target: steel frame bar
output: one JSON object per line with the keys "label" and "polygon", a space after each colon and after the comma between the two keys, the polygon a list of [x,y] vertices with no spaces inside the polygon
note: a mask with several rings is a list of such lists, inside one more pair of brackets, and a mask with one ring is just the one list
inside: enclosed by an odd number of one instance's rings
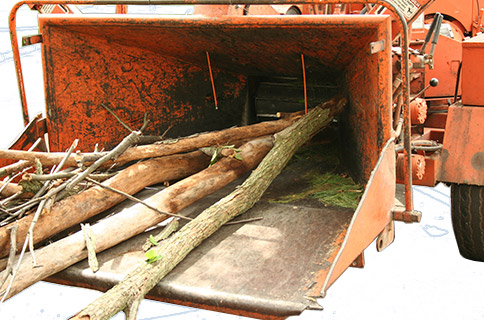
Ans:
{"label": "steel frame bar", "polygon": [[25,90],[21,65],[16,28],[16,15],[19,8],[24,4],[31,5],[57,4],[86,5],[176,5],[189,4],[224,5],[247,4],[295,4],[348,4],[353,3],[382,5],[395,14],[399,23],[401,28],[402,50],[402,86],[404,99],[403,104],[404,132],[405,179],[405,208],[407,212],[413,211],[411,155],[411,133],[410,108],[409,53],[409,42],[407,21],[403,15],[391,1],[387,0],[24,0],[15,4],[10,13],[9,18],[9,26],[14,59],[22,107],[22,111],[25,125],[29,119]]}

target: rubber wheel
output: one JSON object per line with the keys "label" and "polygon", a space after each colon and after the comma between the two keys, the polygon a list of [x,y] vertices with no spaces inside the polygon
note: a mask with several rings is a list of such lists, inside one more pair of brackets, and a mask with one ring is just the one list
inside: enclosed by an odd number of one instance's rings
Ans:
{"label": "rubber wheel", "polygon": [[484,261],[484,186],[480,186],[459,184],[453,184],[451,187],[451,206],[452,222],[455,235],[460,253],[464,258],[476,261]]}
{"label": "rubber wheel", "polygon": [[300,8],[294,7],[292,7],[287,10],[286,15],[300,15],[301,13],[302,12],[298,9]]}

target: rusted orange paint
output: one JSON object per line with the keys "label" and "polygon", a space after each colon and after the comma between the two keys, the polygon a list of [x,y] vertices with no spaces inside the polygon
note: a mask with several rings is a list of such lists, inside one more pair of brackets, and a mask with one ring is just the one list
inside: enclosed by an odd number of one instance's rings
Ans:
{"label": "rusted orange paint", "polygon": [[443,13],[447,17],[449,17],[456,20],[456,25],[461,25],[461,32],[469,31],[474,34],[479,31],[475,22],[479,13],[479,9],[476,4],[480,4],[480,8],[484,8],[484,3],[479,1],[471,0],[463,0],[459,1],[449,0],[440,0],[435,2],[424,12],[429,15],[435,14],[437,12]]}
{"label": "rusted orange paint", "polygon": [[[358,181],[366,183],[378,160],[379,154],[392,134],[391,81],[392,70],[391,61],[392,19],[382,15],[326,16],[256,17],[226,16],[215,19],[206,17],[152,17],[141,19],[123,16],[84,17],[52,16],[40,18],[40,27],[44,35],[43,54],[48,105],[49,130],[54,151],[68,147],[73,139],[81,137],[81,149],[89,152],[95,143],[101,143],[102,147],[109,148],[127,133],[104,109],[97,107],[105,102],[127,123],[134,128],[141,126],[144,112],[148,112],[153,122],[148,129],[148,134],[161,134],[169,124],[175,123],[174,134],[186,133],[186,127],[177,131],[177,126],[190,125],[192,130],[201,131],[193,125],[204,119],[216,125],[232,124],[229,119],[218,119],[214,109],[209,72],[205,53],[210,52],[215,87],[220,89],[220,110],[226,108],[231,116],[240,111],[245,100],[248,77],[274,75],[302,78],[300,55],[304,54],[309,83],[321,79],[336,81],[348,95],[350,104],[340,123],[347,133],[343,139],[348,148],[348,158],[353,163],[352,174]],[[315,296],[319,296],[331,264],[337,263],[329,281],[330,286],[391,220],[390,210],[393,205],[395,174],[394,151],[388,153],[378,172],[378,176],[355,220],[352,232],[343,232],[335,242],[330,261],[323,262],[323,268],[315,277],[317,283],[312,290]],[[371,54],[369,48],[370,42],[385,41],[384,50]],[[335,260],[345,239],[347,244],[337,262]],[[312,5],[313,12],[324,9],[317,5]],[[219,311],[233,313],[240,312],[228,309]],[[200,125],[205,131],[211,129],[204,124]]]}
{"label": "rusted orange paint", "polygon": [[480,106],[484,106],[484,97],[483,93],[484,83],[484,65],[482,62],[484,55],[484,33],[471,39],[464,41],[462,45],[462,59],[462,103],[465,105]]}
{"label": "rusted orange paint", "polygon": [[[422,155],[412,154],[412,175],[414,184],[418,184],[419,181],[422,180],[427,170],[426,165],[426,158]],[[400,153],[397,158],[396,167],[396,182],[402,184],[404,181],[404,158],[402,153]]]}
{"label": "rusted orange paint", "polygon": [[[352,48],[353,52],[362,51],[360,61],[366,61],[366,49],[370,41],[377,41],[388,35],[380,32],[378,26],[389,18],[382,16],[335,16],[279,17],[224,17],[217,20],[199,17],[179,18],[158,17],[139,19],[119,16],[99,17],[52,16],[40,18],[40,27],[45,38],[43,46],[49,131],[53,150],[60,151],[68,147],[74,138],[81,137],[80,145],[83,151],[91,151],[96,143],[108,150],[127,133],[100,105],[106,104],[133,128],[140,127],[145,111],[153,122],[148,128],[148,134],[161,134],[169,124],[176,123],[171,133],[178,134],[177,127],[191,119],[206,119],[202,126],[197,128],[190,123],[193,130],[204,131],[217,128],[217,116],[228,117],[240,114],[245,96],[247,76],[265,75],[301,76],[299,55],[304,52],[307,71],[333,79],[354,58],[351,52],[341,56],[338,48]],[[367,72],[383,75],[390,69],[389,58],[378,53],[370,56],[365,70],[355,62],[351,78],[372,84],[373,88],[355,83],[355,87],[369,89],[364,92],[355,91],[355,96],[362,93],[361,106],[374,105],[371,100],[389,99],[388,83],[373,83],[367,76]],[[365,108],[368,119],[383,119],[376,127],[369,124],[367,138],[372,148],[389,134],[387,115],[380,116],[376,109]],[[216,115],[206,58],[206,51],[210,51],[215,88],[231,88],[218,94],[221,111]],[[283,35],[284,39],[269,44],[266,40]],[[375,136],[380,127],[385,131],[379,141]],[[222,125],[228,126],[238,124],[233,120]],[[370,161],[364,174],[368,176],[371,166]],[[70,62],[74,58],[77,62],[73,68]],[[368,31],[360,31],[363,24]],[[375,104],[381,106],[386,103],[382,101]],[[362,100],[368,95],[368,101]]]}
{"label": "rusted orange paint", "polygon": [[327,260],[322,262],[323,269],[316,273],[313,280],[315,283],[310,292],[310,296],[315,297],[319,297],[323,288],[324,282],[326,279],[329,272],[331,266],[334,262],[337,255],[342,246],[344,240],[347,234],[348,224],[343,225],[344,232],[340,233],[340,234],[330,246],[332,250]]}
{"label": "rusted orange paint", "polygon": [[427,117],[427,104],[425,100],[420,98],[418,98],[413,101],[412,101],[410,105],[411,111],[411,121],[412,125],[419,124],[423,124],[425,121]]}
{"label": "rusted orange paint", "polygon": [[394,205],[395,187],[395,157],[393,143],[382,155],[381,163],[374,173],[372,180],[368,185],[362,199],[348,230],[343,247],[338,258],[334,263],[334,268],[328,276],[327,285],[323,290],[326,291],[329,287],[348,267],[379,234],[392,219],[391,209]]}
{"label": "rusted orange paint", "polygon": [[440,153],[436,153],[438,154],[425,155],[425,171],[421,179],[414,179],[414,185],[418,185],[432,187],[436,186],[441,179],[441,157]]}
{"label": "rusted orange paint", "polygon": [[446,132],[444,137],[442,155],[442,164],[441,181],[478,185],[484,185],[484,108],[458,105],[452,105],[449,109],[447,121]]}

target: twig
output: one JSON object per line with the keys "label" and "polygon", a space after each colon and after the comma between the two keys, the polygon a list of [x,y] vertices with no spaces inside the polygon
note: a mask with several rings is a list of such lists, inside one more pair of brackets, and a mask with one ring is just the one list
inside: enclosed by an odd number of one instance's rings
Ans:
{"label": "twig", "polygon": [[111,115],[113,115],[116,120],[124,127],[131,132],[133,132],[133,130],[117,116],[109,107],[104,104],[101,104],[101,106],[107,110]]}
{"label": "twig", "polygon": [[172,129],[174,125],[172,123],[163,133],[161,136],[146,136],[144,135],[140,137],[140,141],[139,144],[150,144],[161,141],[165,138],[166,134]]}
{"label": "twig", "polygon": [[8,165],[0,169],[0,177],[3,177],[13,173],[15,173],[22,170],[30,168],[32,165],[32,161],[28,160],[21,160],[17,162],[10,165]]}
{"label": "twig", "polygon": [[[4,167],[0,169],[0,177],[1,177],[24,170],[32,165],[32,162],[27,160],[22,160],[17,162],[10,165]],[[33,150],[39,145],[42,140],[42,138],[38,138],[28,150],[29,152]]]}
{"label": "twig", "polygon": [[147,117],[148,115],[145,111],[144,117],[143,124],[141,128],[138,130],[142,132],[143,131],[144,131],[150,122],[150,121]]}
{"label": "twig", "polygon": [[121,154],[128,148],[133,145],[137,143],[142,133],[141,131],[133,131],[126,137],[111,151],[97,160],[83,172],[75,177],[72,178],[67,182],[66,191],[71,191],[77,184],[83,180],[90,174],[98,168],[104,163],[109,160],[115,159]]}
{"label": "twig", "polygon": [[27,233],[27,237],[29,245],[29,250],[31,253],[32,259],[32,263],[33,267],[37,267],[37,264],[34,252],[33,235],[34,227],[44,208],[47,199],[43,199],[39,204],[32,220],[31,224]]}
{"label": "twig", "polygon": [[[45,174],[41,175],[33,174],[25,174],[23,178],[26,180],[30,180],[43,181],[51,180],[66,179],[70,178],[76,175],[80,172],[80,169],[76,169],[75,171],[65,171],[57,173],[51,174]],[[117,174],[117,172],[113,173],[97,174],[91,174],[87,176],[93,179],[102,181],[112,177],[113,176]]]}
{"label": "twig", "polygon": [[[45,183],[42,187],[34,196],[32,199],[23,204],[13,208],[8,209],[9,212],[16,212],[11,216],[20,216],[41,201],[50,197],[60,192],[65,188],[66,184],[62,184],[54,189],[49,190],[46,196],[43,196],[44,192],[47,190],[51,183]],[[64,158],[60,161],[59,165],[54,168],[52,174],[57,174],[64,165],[66,161],[70,156],[76,147],[78,143],[78,139],[76,139],[71,146],[64,156]]]}
{"label": "twig", "polygon": [[126,193],[122,191],[103,184],[99,182],[89,178],[86,178],[86,180],[104,188],[115,193],[117,193],[124,196],[130,200],[139,203],[160,214],[171,216],[186,220],[192,220],[194,219],[188,217],[172,213],[164,212],[133,196]]}
{"label": "twig", "polygon": [[[18,191],[18,192],[14,194],[9,197],[4,199],[1,201],[0,202],[0,208],[6,206],[10,201],[14,200],[19,197],[22,193],[22,191]],[[6,209],[5,211],[7,212]]]}
{"label": "twig", "polygon": [[25,240],[16,265],[15,270],[13,270],[12,276],[11,278],[8,286],[4,293],[4,294],[1,300],[0,299],[0,303],[3,303],[5,300],[7,296],[10,291],[17,274],[24,256],[26,249],[28,241],[27,242],[28,238],[25,239]]}
{"label": "twig", "polygon": [[88,253],[88,263],[90,268],[93,272],[97,272],[99,269],[99,264],[96,255],[96,246],[95,242],[94,235],[90,227],[89,223],[85,223],[87,224],[81,224],[81,228],[84,236],[86,246]]}
{"label": "twig", "polygon": [[0,281],[0,289],[4,284],[8,278],[9,275],[12,271],[13,266],[17,249],[17,237],[18,223],[15,223],[10,229],[9,227],[10,233],[10,250],[6,269],[5,270],[5,274],[4,278]]}
{"label": "twig", "polygon": [[[156,243],[163,240],[167,238],[174,232],[178,229],[179,225],[179,223],[178,219],[174,219],[166,225],[160,233],[153,237],[146,240],[145,244],[141,248],[145,251],[149,250],[152,246],[157,245]],[[155,243],[152,242],[154,241]]]}
{"label": "twig", "polygon": [[259,221],[263,219],[263,217],[254,217],[256,218],[252,218],[243,220],[231,221],[224,224],[225,226],[228,225],[232,225],[246,223],[257,221]]}
{"label": "twig", "polygon": [[12,176],[6,181],[5,182],[0,189],[0,193],[4,190],[11,181],[20,175],[24,173],[28,168],[25,168],[25,169],[19,172],[18,172]]}
{"label": "twig", "polygon": [[79,141],[78,139],[75,139],[71,145],[67,152],[61,161],[56,168],[53,173],[55,173],[59,172],[66,163],[70,156],[73,152],[77,146]]}
{"label": "twig", "polygon": [[[11,279],[7,288],[0,302],[3,303],[11,289],[13,282],[15,279],[19,269],[28,244],[30,248],[32,254],[33,264],[35,268],[36,264],[33,245],[33,230],[38,219],[41,213],[46,200],[61,191],[65,188],[66,184],[62,184],[54,189],[49,190],[45,196],[41,196],[45,191],[50,184],[49,180],[37,193],[34,197],[40,196],[38,199],[42,198],[40,203],[33,218],[27,234],[26,238],[22,247],[16,267],[12,275]],[[77,138],[72,144],[68,151],[57,167],[55,167],[52,173],[57,173],[64,165],[67,159],[68,159],[78,143]],[[25,208],[21,210],[26,210]]]}

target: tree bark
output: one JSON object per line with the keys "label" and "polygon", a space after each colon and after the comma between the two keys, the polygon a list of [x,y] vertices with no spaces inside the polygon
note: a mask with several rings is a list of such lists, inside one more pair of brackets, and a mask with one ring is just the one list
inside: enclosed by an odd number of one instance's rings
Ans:
{"label": "tree bark", "polygon": [[[183,178],[202,170],[208,166],[210,158],[200,151],[190,153],[150,159],[130,166],[104,182],[103,184],[132,195],[146,187],[154,184]],[[35,225],[34,240],[35,244],[70,227],[80,223],[112,207],[125,199],[122,195],[107,191],[98,185],[77,194],[69,197],[55,204],[48,214],[41,215]],[[18,229],[17,238],[18,246],[22,245],[34,216],[29,215],[18,220]],[[0,227],[0,259],[8,254],[10,245],[8,239],[8,225]]]}
{"label": "tree bark", "polygon": [[152,263],[144,262],[119,283],[76,315],[71,319],[108,319],[124,309],[127,317],[134,319],[140,300],[168,273],[205,239],[214,233],[225,223],[248,210],[258,201],[271,183],[282,170],[297,150],[301,146],[324,127],[329,124],[335,113],[340,111],[346,103],[346,99],[338,97],[314,109],[290,127],[275,135],[274,147],[244,183],[233,192],[209,208],[205,210],[195,219],[190,222],[155,249],[156,255],[160,255],[161,259]]}
{"label": "tree bark", "polygon": [[[272,140],[270,136],[251,141],[241,147],[242,161],[231,158],[223,158],[213,165],[198,173],[178,182],[145,200],[145,202],[165,212],[175,213],[198,200],[223,187],[257,165],[272,147]],[[12,296],[31,285],[78,262],[87,257],[84,236],[80,231],[72,235],[40,249],[35,252],[38,267],[32,269],[31,257],[28,253],[22,262],[17,276],[7,298]],[[134,236],[168,218],[170,216],[159,214],[141,204],[136,204],[131,207],[101,221],[91,227],[96,243],[96,251],[100,252]],[[6,286],[0,288],[0,292],[5,290]],[[0,279],[5,274],[1,272]]]}
{"label": "tree bark", "polygon": [[5,187],[4,188],[2,187],[6,184],[4,183],[6,182],[0,181],[0,188],[3,188],[3,189],[0,193],[0,197],[6,198],[11,196],[19,192],[22,192],[22,187],[15,183],[7,183],[9,184]]}
{"label": "tree bark", "polygon": [[[191,151],[204,147],[227,144],[240,140],[251,139],[279,132],[293,123],[299,115],[297,114],[280,120],[274,121],[263,122],[247,126],[231,128],[219,131],[200,134],[183,138],[165,141],[158,144],[132,147],[128,149],[114,161],[109,161],[105,164],[110,166],[113,162],[120,163],[124,163],[132,161],[154,157],[158,157]],[[13,150],[0,150],[0,158],[33,161],[38,158],[43,166],[49,166],[57,164],[64,158],[65,154],[60,152],[56,153],[33,152]],[[84,153],[71,155],[66,163],[66,166],[77,166],[78,161],[88,164],[100,158],[103,154]]]}

